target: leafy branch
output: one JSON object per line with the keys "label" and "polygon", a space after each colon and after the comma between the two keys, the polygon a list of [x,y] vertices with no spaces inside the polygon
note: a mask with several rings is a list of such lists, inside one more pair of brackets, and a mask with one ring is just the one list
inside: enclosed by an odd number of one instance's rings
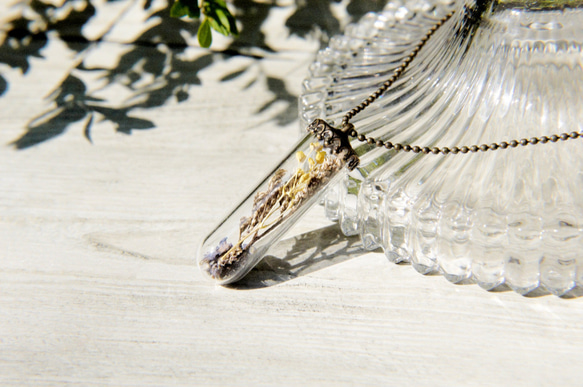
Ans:
{"label": "leafy branch", "polygon": [[203,15],[203,19],[199,26],[197,35],[199,43],[202,47],[207,48],[212,44],[212,35],[211,28],[225,36],[238,36],[238,31],[235,18],[230,12],[223,0],[203,0],[199,6],[198,0],[176,0],[171,8],[170,13],[171,17],[180,18],[187,17],[193,19],[199,19]]}

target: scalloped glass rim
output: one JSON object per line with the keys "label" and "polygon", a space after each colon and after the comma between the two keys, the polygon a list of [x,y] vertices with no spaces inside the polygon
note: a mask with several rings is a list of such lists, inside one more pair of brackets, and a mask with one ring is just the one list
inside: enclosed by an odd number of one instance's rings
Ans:
{"label": "scalloped glass rim", "polygon": [[[518,293],[526,294],[543,285],[553,294],[564,295],[583,283],[583,258],[575,253],[582,248],[583,203],[577,192],[583,192],[582,162],[579,142],[564,143],[514,150],[510,153],[476,154],[466,159],[404,154],[359,144],[355,147],[362,160],[361,167],[340,185],[330,189],[324,201],[328,217],[339,222],[346,235],[360,234],[365,246],[371,249],[382,247],[390,260],[411,262],[414,268],[423,273],[439,271],[451,282],[473,280],[486,289],[493,289],[505,283]],[[360,132],[380,138],[407,143],[456,145],[548,134],[548,128],[581,131],[583,104],[579,90],[583,89],[581,49],[583,17],[579,8],[567,12],[554,6],[541,13],[545,2],[498,2],[481,26],[464,25],[463,15],[454,15],[449,31],[438,31],[401,80],[378,101],[352,121]],[[328,47],[320,52],[311,67],[300,97],[300,115],[303,125],[318,116],[338,125],[343,114],[369,95],[400,62],[432,24],[454,7],[461,8],[452,2],[410,1],[388,4],[384,12],[366,15],[360,22],[348,27],[343,35],[332,38]],[[534,80],[541,63],[556,70],[544,73],[546,83]],[[582,2],[569,1],[561,3],[567,7],[581,7]]]}

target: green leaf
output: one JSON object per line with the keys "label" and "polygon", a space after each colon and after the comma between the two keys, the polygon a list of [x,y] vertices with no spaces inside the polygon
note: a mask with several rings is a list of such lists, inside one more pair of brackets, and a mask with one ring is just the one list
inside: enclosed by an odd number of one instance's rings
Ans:
{"label": "green leaf", "polygon": [[225,2],[221,0],[208,0],[203,3],[203,11],[208,18],[212,28],[223,35],[227,36],[232,35],[237,36],[238,32],[235,19],[228,9]]}
{"label": "green leaf", "polygon": [[227,10],[227,15],[230,27],[230,31],[233,36],[238,36],[239,34],[238,29],[236,24],[236,20],[234,16]]}
{"label": "green leaf", "polygon": [[170,12],[171,17],[180,18],[186,16],[191,18],[196,19],[200,17],[200,9],[197,0],[176,0],[172,6]]}
{"label": "green leaf", "polygon": [[218,32],[225,36],[229,36],[229,30],[228,26],[225,26],[221,24],[219,19],[217,15],[215,14],[213,15],[207,15],[211,27]]}
{"label": "green leaf", "polygon": [[227,8],[226,3],[224,0],[209,0],[209,2],[214,4],[219,7],[223,8]]}
{"label": "green leaf", "polygon": [[208,18],[205,18],[203,22],[200,25],[198,31],[198,40],[201,47],[208,48],[212,43],[212,35],[210,23]]}
{"label": "green leaf", "polygon": [[183,7],[179,0],[177,0],[172,6],[170,10],[170,16],[175,18],[179,18],[185,16],[187,11],[186,11],[185,7]]}
{"label": "green leaf", "polygon": [[230,32],[230,24],[227,15],[225,14],[225,10],[219,8],[219,9],[216,10],[216,15],[218,16],[218,20],[221,25],[229,32]]}

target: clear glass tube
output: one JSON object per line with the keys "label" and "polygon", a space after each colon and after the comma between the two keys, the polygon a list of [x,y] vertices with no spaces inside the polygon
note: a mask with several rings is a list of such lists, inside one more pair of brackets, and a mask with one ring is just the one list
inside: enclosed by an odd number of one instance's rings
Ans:
{"label": "clear glass tube", "polygon": [[359,159],[346,143],[346,137],[340,130],[330,127],[322,121],[315,121],[309,127],[310,133],[305,135],[291,151],[226,218],[202,241],[198,254],[198,263],[204,275],[220,284],[232,283],[242,278],[260,261],[271,245],[278,241],[306,210],[314,204],[328,185],[337,182],[347,168],[353,168]]}

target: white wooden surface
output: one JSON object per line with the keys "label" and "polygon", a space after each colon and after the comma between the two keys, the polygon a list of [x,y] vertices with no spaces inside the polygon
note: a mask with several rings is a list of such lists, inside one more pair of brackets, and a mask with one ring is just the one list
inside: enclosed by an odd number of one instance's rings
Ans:
{"label": "white wooden surface", "polygon": [[[272,252],[272,256],[237,287],[225,288],[204,281],[193,262],[198,241],[294,141],[297,135],[297,122],[282,129],[269,120],[282,105],[260,114],[254,113],[270,96],[264,87],[242,88],[242,81],[216,82],[228,70],[239,65],[236,59],[214,65],[201,75],[203,82],[186,102],[142,112],[157,124],[157,128],[128,135],[116,134],[106,123],[95,127],[92,144],[83,138],[81,125],[71,127],[66,134],[32,149],[17,151],[8,144],[21,134],[28,120],[46,108],[42,98],[67,70],[71,60],[59,45],[52,44],[26,77],[6,70],[11,81],[9,93],[0,100],[0,385],[252,385],[456,385],[569,386],[583,385],[583,368],[579,363],[583,350],[583,300],[546,296],[526,298],[510,292],[489,293],[474,285],[452,285],[440,276],[423,277],[406,265],[392,265],[380,253],[362,253],[355,238],[342,238],[318,208],[301,221],[292,234]],[[295,47],[262,68],[285,78],[289,88],[297,93],[314,47],[308,43],[303,51]],[[327,260],[314,252],[319,243],[332,258]]]}

